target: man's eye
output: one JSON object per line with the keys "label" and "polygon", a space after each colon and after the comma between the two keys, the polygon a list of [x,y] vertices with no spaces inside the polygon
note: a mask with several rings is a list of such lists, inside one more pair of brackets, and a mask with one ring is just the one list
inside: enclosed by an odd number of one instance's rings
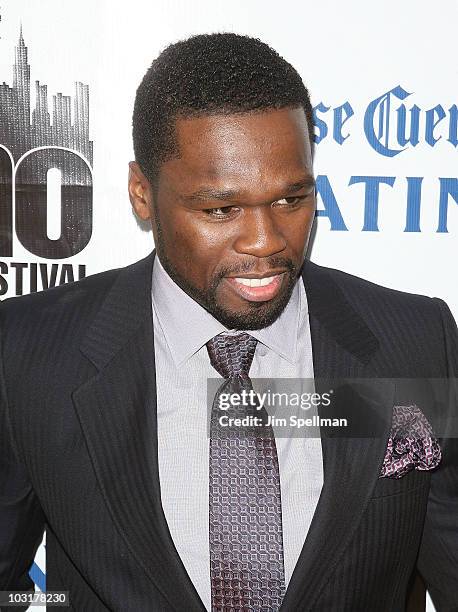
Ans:
{"label": "man's eye", "polygon": [[222,218],[227,217],[233,212],[234,208],[233,206],[226,206],[224,207],[214,208],[208,209],[204,209],[204,212],[208,214],[207,215],[218,218]]}
{"label": "man's eye", "polygon": [[306,197],[307,196],[296,196],[292,197],[286,197],[276,201],[275,203],[276,205],[285,206],[295,206],[300,204]]}

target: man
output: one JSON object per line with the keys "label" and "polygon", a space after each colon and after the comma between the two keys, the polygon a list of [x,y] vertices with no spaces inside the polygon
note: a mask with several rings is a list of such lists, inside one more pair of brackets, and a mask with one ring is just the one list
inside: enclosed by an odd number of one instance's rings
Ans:
{"label": "man", "polygon": [[[453,319],[444,301],[396,292],[304,260],[315,208],[312,162],[312,114],[309,96],[297,72],[273,50],[258,40],[232,34],[200,35],[168,47],[153,63],[138,90],[132,123],[136,161],[130,164],[129,193],[137,217],[151,222],[157,251],[133,265],[93,276],[81,282],[2,303],[0,589],[15,590],[31,588],[27,573],[45,525],[47,529],[47,589],[69,591],[71,610],[279,610],[404,611],[418,571],[428,586],[438,610],[458,610],[457,456],[454,439],[440,440],[441,462],[419,467],[417,458],[400,478],[380,477],[392,465],[388,451],[392,411],[401,398],[384,386],[380,402],[384,418],[377,436],[272,437],[263,438],[250,431],[226,438],[211,424],[208,438],[207,378],[218,378],[225,384],[260,378],[439,379],[456,376],[458,369],[458,337]],[[374,398],[357,397],[362,414],[378,405]]]}

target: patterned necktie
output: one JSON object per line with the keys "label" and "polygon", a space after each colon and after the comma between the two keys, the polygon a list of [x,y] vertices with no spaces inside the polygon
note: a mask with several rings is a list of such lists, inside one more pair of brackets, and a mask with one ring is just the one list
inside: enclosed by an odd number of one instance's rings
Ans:
{"label": "patterned necktie", "polygon": [[[261,434],[258,427],[245,427],[240,431],[220,426],[218,417],[222,414],[217,407],[220,394],[253,389],[248,375],[256,347],[257,340],[245,332],[234,335],[219,334],[206,344],[211,364],[226,380],[216,394],[212,410],[210,431],[209,482],[209,526],[211,590],[212,612],[227,612],[234,610],[274,612],[279,610],[286,589],[285,585],[279,469],[273,427],[265,425],[267,413],[251,408],[251,413],[262,417]],[[243,417],[250,413],[250,408],[233,408],[232,416]]]}

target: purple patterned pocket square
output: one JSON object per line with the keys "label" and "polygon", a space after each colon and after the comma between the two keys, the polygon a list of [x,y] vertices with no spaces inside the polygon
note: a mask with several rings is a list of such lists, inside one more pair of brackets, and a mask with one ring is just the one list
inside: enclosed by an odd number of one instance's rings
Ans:
{"label": "purple patterned pocket square", "polygon": [[383,464],[379,477],[395,478],[399,479],[413,469],[422,471],[431,470],[438,466],[441,460],[441,449],[435,437],[430,424],[420,409],[415,405],[409,406],[395,406],[393,410],[391,431]]}

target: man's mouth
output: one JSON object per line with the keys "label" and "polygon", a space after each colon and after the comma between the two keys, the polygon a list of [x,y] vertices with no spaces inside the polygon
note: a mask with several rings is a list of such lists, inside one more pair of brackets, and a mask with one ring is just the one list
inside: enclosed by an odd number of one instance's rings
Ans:
{"label": "man's mouth", "polygon": [[258,302],[272,300],[278,293],[286,275],[285,271],[280,273],[267,276],[263,276],[249,275],[237,277],[226,277],[226,280],[230,286],[238,295],[246,300]]}

